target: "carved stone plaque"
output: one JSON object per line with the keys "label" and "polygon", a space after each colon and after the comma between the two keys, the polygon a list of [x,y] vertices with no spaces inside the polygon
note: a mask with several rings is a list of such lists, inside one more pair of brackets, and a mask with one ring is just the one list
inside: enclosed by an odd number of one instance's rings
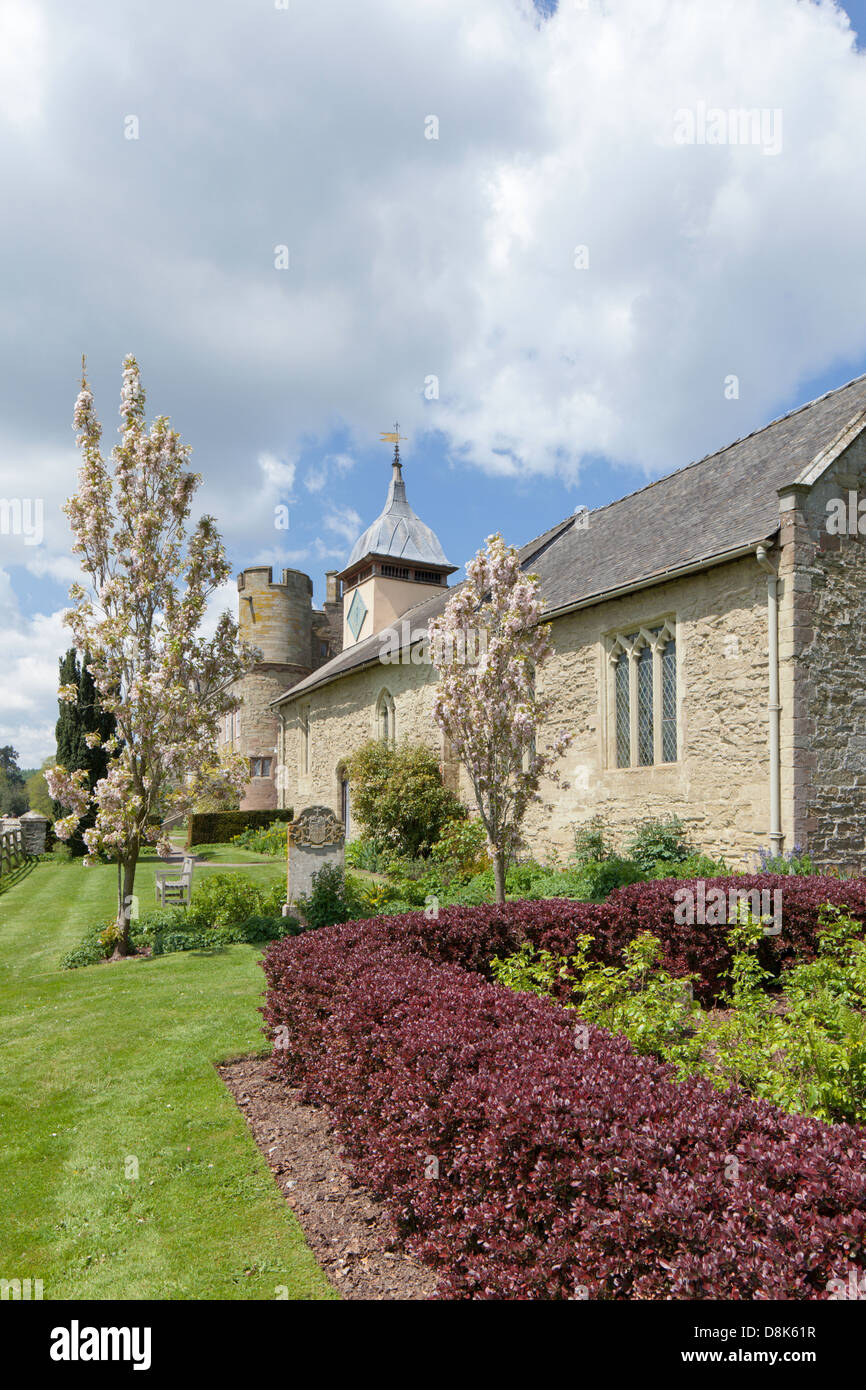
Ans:
{"label": "carved stone plaque", "polygon": [[306,807],[290,824],[289,833],[290,845],[305,846],[341,845],[344,838],[344,826],[330,808],[321,806]]}

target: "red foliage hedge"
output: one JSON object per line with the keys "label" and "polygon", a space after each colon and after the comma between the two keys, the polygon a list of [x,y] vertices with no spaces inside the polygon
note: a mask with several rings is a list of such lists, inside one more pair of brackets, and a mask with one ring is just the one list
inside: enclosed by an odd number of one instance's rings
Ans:
{"label": "red foliage hedge", "polygon": [[[288,1042],[273,1053],[279,1072],[311,1101],[328,1106],[359,1180],[386,1200],[407,1248],[440,1269],[444,1296],[504,1298],[826,1299],[830,1281],[866,1272],[866,1129],[790,1116],[735,1089],[723,1094],[701,1079],[675,1084],[666,1065],[634,1054],[627,1040],[593,1028],[580,1047],[576,1016],[548,1002],[492,984],[481,976],[490,958],[528,938],[553,949],[569,949],[576,930],[592,929],[605,954],[648,921],[651,900],[663,905],[679,884],[649,884],[653,899],[626,887],[601,906],[545,901],[447,910],[434,922],[417,913],[328,928],[274,944],[265,958],[267,1034]],[[832,894],[812,880],[783,880],[790,935],[806,951],[814,941],[818,904]],[[671,929],[666,938],[671,956],[690,952],[713,974],[719,963],[695,928],[691,942]],[[862,883],[840,895],[854,910],[864,904]],[[768,937],[782,964],[788,946]],[[438,1160],[438,1177],[424,1176]]]}
{"label": "red foliage hedge", "polygon": [[[608,964],[621,963],[624,946],[640,931],[649,930],[662,941],[665,965],[675,974],[697,974],[696,994],[705,1004],[716,1001],[725,984],[723,976],[731,961],[724,925],[679,924],[674,920],[678,892],[695,884],[674,879],[630,885],[614,891],[604,903],[594,904],[571,900],[516,901],[500,906],[451,907],[440,912],[438,919],[428,919],[420,912],[375,919],[375,929],[382,939],[398,943],[404,949],[489,976],[489,960],[513,951],[525,940],[558,954],[571,954],[578,934],[589,933],[595,940],[594,956]],[[704,881],[706,898],[716,887],[729,894],[732,888],[741,893],[755,892],[781,892],[782,934],[764,937],[759,953],[763,966],[777,975],[796,958],[811,958],[816,950],[819,908],[826,902],[847,906],[854,916],[866,922],[866,879],[843,880],[816,876],[745,875]]]}

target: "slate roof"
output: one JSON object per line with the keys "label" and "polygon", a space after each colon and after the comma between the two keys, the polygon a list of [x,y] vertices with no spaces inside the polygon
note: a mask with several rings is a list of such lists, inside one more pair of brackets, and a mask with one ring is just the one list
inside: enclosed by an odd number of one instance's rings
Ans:
{"label": "slate roof", "polygon": [[417,515],[407,501],[405,485],[399,461],[395,460],[385,507],[380,515],[357,540],[346,567],[346,572],[366,556],[372,554],[451,568],[437,536]]}
{"label": "slate roof", "polygon": [[[866,426],[866,376],[862,376],[774,421],[742,439],[589,514],[585,528],[570,516],[520,549],[521,561],[538,574],[547,609],[552,613],[574,604],[601,601],[615,590],[660,579],[687,566],[711,565],[728,554],[770,539],[779,528],[779,488],[804,479],[816,459],[846,432]],[[380,633],[348,648],[281,697],[284,701],[315,689],[348,672],[377,660],[384,634]],[[399,637],[404,620],[416,634],[446,605],[454,586],[408,610],[394,629]]]}

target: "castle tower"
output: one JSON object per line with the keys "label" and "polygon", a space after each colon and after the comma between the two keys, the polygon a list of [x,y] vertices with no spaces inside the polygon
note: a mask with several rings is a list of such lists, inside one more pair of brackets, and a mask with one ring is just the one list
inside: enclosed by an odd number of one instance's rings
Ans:
{"label": "castle tower", "polygon": [[241,639],[261,649],[263,663],[310,669],[311,660],[313,583],[309,576],[297,570],[283,569],[281,582],[273,582],[271,566],[246,568],[238,577],[239,608],[239,624]]}
{"label": "castle tower", "polygon": [[238,621],[241,640],[258,649],[260,656],[253,668],[234,688],[243,703],[234,716],[226,716],[219,748],[242,753],[249,761],[250,779],[241,809],[275,809],[277,805],[277,753],[278,719],[270,703],[340,650],[338,635],[342,625],[342,604],[336,579],[329,575],[326,604],[322,611],[312,608],[313,586],[310,576],[295,569],[283,569],[280,581],[274,581],[271,566],[258,566],[245,569],[238,577]]}
{"label": "castle tower", "polygon": [[399,430],[382,436],[395,444],[391,480],[383,511],[356,542],[347,565],[337,577],[342,581],[344,595],[343,648],[384,630],[410,608],[441,590],[456,567],[449,563],[435,534],[415,513],[408,502],[399,451]]}

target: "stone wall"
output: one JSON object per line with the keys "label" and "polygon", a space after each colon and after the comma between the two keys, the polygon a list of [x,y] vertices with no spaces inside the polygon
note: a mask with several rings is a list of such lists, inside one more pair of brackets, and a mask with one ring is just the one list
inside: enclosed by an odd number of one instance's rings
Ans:
{"label": "stone wall", "polygon": [[790,489],[783,501],[792,554],[794,646],[796,654],[796,675],[793,692],[793,774],[799,811],[794,838],[822,867],[866,871],[866,663],[863,652],[863,635],[866,630],[866,535],[830,533],[827,528],[827,503],[831,498],[866,497],[866,444],[861,436],[840,455],[826,476],[811,488]]}
{"label": "stone wall", "polygon": [[[574,829],[598,814],[611,829],[614,842],[623,849],[640,819],[677,814],[686,826],[692,841],[708,854],[724,856],[732,865],[751,866],[758,848],[769,843],[768,667],[766,580],[754,559],[748,558],[573,613],[553,623],[556,653],[539,673],[539,690],[554,695],[556,713],[550,728],[568,728],[575,738],[562,763],[564,787],[542,786],[542,803],[531,808],[526,823],[531,850],[542,860],[571,851]],[[612,745],[612,710],[608,709],[606,635],[656,625],[666,618],[675,620],[677,637],[678,761],[651,767],[616,768]]]}
{"label": "stone wall", "polygon": [[[557,700],[551,727],[568,727],[576,737],[562,764],[566,787],[544,786],[542,804],[532,808],[526,822],[531,852],[544,860],[570,852],[575,827],[600,813],[623,844],[640,818],[678,813],[701,849],[727,858],[732,865],[751,866],[758,848],[769,844],[768,658],[766,577],[752,557],[558,618],[553,625],[555,654],[539,673],[539,687]],[[444,757],[442,736],[429,714],[436,674],[430,666],[375,665],[311,693],[311,772],[300,772],[301,740],[297,703],[285,705],[281,749],[286,779],[279,804],[297,806],[316,800],[340,812],[339,767],[347,755],[376,732],[375,708],[383,687],[395,697],[397,738],[424,742],[437,751],[464,800],[471,801],[467,778]],[[614,630],[626,631],[672,616],[677,622],[679,758],[674,765],[621,769],[609,765],[604,635]],[[794,808],[785,811],[790,824]]]}
{"label": "stone wall", "polygon": [[[279,806],[295,806],[319,803],[340,814],[340,775],[345,758],[364,742],[377,735],[376,708],[381,692],[386,688],[394,698],[396,711],[396,736],[399,741],[424,742],[442,758],[443,738],[430,713],[436,676],[430,666],[378,664],[356,672],[282,708],[284,734],[280,744],[281,784]],[[301,710],[310,706],[311,772],[302,772]]]}
{"label": "stone wall", "polygon": [[230,745],[230,751],[241,752],[245,758],[271,757],[271,776],[267,778],[251,778],[240,804],[243,810],[255,810],[275,808],[279,805],[276,787],[276,773],[278,758],[278,720],[269,703],[308,673],[302,668],[263,663],[255,667],[235,688],[242,698],[240,714],[240,736]]}

